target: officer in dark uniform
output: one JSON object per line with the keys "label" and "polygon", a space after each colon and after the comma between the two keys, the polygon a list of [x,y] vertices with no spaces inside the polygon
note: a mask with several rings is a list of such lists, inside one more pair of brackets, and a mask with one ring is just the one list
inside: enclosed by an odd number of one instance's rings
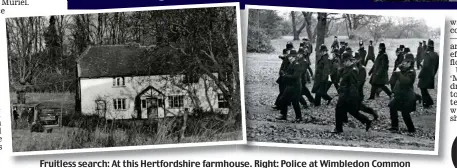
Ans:
{"label": "officer in dark uniform", "polygon": [[378,89],[379,88],[381,88],[390,98],[392,93],[391,92],[388,87],[384,86],[389,83],[388,77],[389,79],[388,74],[389,62],[388,57],[386,53],[386,48],[384,43],[380,43],[379,46],[379,52],[377,57],[376,58],[373,66],[369,72],[369,75],[371,75],[370,82],[371,86],[372,85],[369,99],[373,100]]}
{"label": "officer in dark uniform", "polygon": [[393,71],[397,71],[396,70],[401,63],[403,62],[404,58],[404,45],[400,45],[400,46],[401,47],[397,48],[396,53],[397,57],[394,63],[394,67]]}
{"label": "officer in dark uniform", "polygon": [[347,46],[344,44],[347,44],[343,41],[340,42],[339,54],[341,58],[342,56],[342,55],[345,51]]}
{"label": "officer in dark uniform", "polygon": [[340,48],[338,40],[338,37],[336,36],[334,36],[334,40],[331,46],[333,52],[334,49],[339,49]]}
{"label": "officer in dark uniform", "polygon": [[360,59],[359,57],[361,63],[363,64],[361,65],[364,65],[367,54],[367,52],[364,47],[364,42],[361,40],[360,39],[358,52],[360,57]]}
{"label": "officer in dark uniform", "polygon": [[[414,60],[411,63],[413,68],[415,65],[414,56],[411,52],[410,48],[404,48],[403,52],[405,57],[405,59]],[[397,75],[400,73],[394,73],[395,71],[392,74],[392,75],[389,82],[391,86],[391,88],[393,91],[396,83],[396,80],[397,82],[399,76]],[[416,93],[415,95],[417,102],[418,100],[420,104],[422,100],[422,99],[421,95],[420,95]]]}
{"label": "officer in dark uniform", "polygon": [[294,47],[292,42],[287,42],[286,47],[287,50],[292,50]]}
{"label": "officer in dark uniform", "polygon": [[340,84],[339,95],[338,101],[335,110],[335,121],[336,127],[332,133],[338,133],[343,132],[343,123],[347,118],[347,113],[351,114],[354,117],[361,122],[366,125],[366,131],[368,131],[371,126],[372,121],[367,117],[359,112],[360,106],[360,102],[362,98],[360,96],[358,86],[359,88],[359,76],[358,69],[355,65],[355,59],[347,52],[343,54],[344,66],[342,70],[342,76]]}
{"label": "officer in dark uniform", "polygon": [[[312,75],[313,73],[310,67],[311,63],[310,64],[309,59],[305,58],[306,52],[303,48],[300,48],[298,52],[299,55],[301,55],[301,59],[300,60],[303,66],[304,66],[303,68],[305,71],[302,76],[302,90],[301,95],[305,95],[310,103],[314,103],[315,101],[315,100],[308,88],[306,84],[309,83],[307,76],[308,72]],[[308,108],[308,104],[307,103],[303,97],[300,97],[300,104],[306,109]]]}
{"label": "officer in dark uniform", "polygon": [[408,132],[412,133],[416,131],[412,120],[410,114],[411,112],[416,110],[416,101],[415,94],[413,86],[415,81],[416,75],[413,64],[414,60],[414,57],[408,57],[399,65],[399,71],[395,71],[398,77],[395,82],[394,93],[394,98],[390,101],[389,106],[390,110],[391,126],[390,131],[399,131],[398,122],[398,111],[401,111],[403,119],[408,129]]}
{"label": "officer in dark uniform", "polygon": [[359,82],[358,89],[360,96],[360,111],[370,114],[373,116],[374,120],[377,120],[379,116],[375,111],[373,108],[369,107],[365,104],[363,103],[364,97],[364,85],[366,81],[367,73],[365,66],[363,66],[363,62],[365,62],[360,58],[361,56],[361,54],[357,52],[356,52],[354,56],[355,61],[356,59],[356,63],[355,67],[357,68],[358,72],[358,78]]}
{"label": "officer in dark uniform", "polygon": [[427,46],[428,48],[424,55],[423,59],[423,66],[419,74],[418,79],[419,77],[418,87],[420,88],[422,96],[422,101],[424,108],[428,108],[434,104],[433,100],[428,92],[428,89],[434,89],[435,87],[435,76],[438,70],[439,61],[439,57],[438,55],[434,50],[434,41],[429,39],[428,42]]}
{"label": "officer in dark uniform", "polygon": [[375,55],[374,50],[373,41],[371,40],[368,42],[370,43],[368,47],[368,51],[366,59],[364,63],[364,65],[365,67],[370,59],[374,64],[375,59]]}
{"label": "officer in dark uniform", "polygon": [[[302,54],[308,63],[311,64],[310,58],[311,52],[309,48],[310,47],[305,44],[307,43],[304,43],[304,46],[306,47],[301,47],[299,50],[299,51],[305,53],[303,54]],[[310,66],[309,65],[307,69],[305,69],[305,77],[306,83],[311,83],[311,82],[313,75],[314,77],[313,72]]]}
{"label": "officer in dark uniform", "polygon": [[289,57],[289,61],[290,63],[282,77],[286,85],[284,92],[281,96],[279,101],[280,107],[281,116],[276,119],[281,120],[287,120],[287,111],[288,105],[292,104],[296,115],[296,121],[301,121],[302,119],[301,110],[299,104],[299,100],[301,96],[301,92],[302,88],[301,78],[304,72],[303,66],[300,61],[301,57],[298,55],[296,50],[290,50]]}
{"label": "officer in dark uniform", "polygon": [[281,58],[282,60],[281,66],[279,72],[279,76],[276,82],[279,86],[279,93],[274,104],[273,109],[279,110],[279,106],[280,106],[279,102],[280,98],[283,93],[286,86],[282,79],[283,74],[284,75],[287,68],[290,63],[289,62],[288,55],[289,51],[288,49],[284,49],[283,51],[283,55],[279,56],[280,60]]}
{"label": "officer in dark uniform", "polygon": [[312,90],[313,93],[316,93],[315,98],[315,103],[314,101],[315,106],[320,106],[321,102],[321,98],[322,98],[327,101],[327,105],[331,103],[332,98],[327,94],[328,86],[329,84],[330,86],[330,78],[331,64],[329,59],[328,50],[326,46],[325,45],[321,45],[319,49],[320,59],[316,62],[317,66],[316,68],[315,81]]}
{"label": "officer in dark uniform", "polygon": [[422,55],[423,49],[422,42],[419,42],[419,46],[417,48],[416,60],[417,64],[416,64],[417,66],[417,68],[419,71],[422,66],[421,64],[422,60]]}
{"label": "officer in dark uniform", "polygon": [[330,59],[331,64],[331,68],[330,75],[331,82],[328,86],[327,92],[333,84],[334,87],[335,85],[335,89],[338,90],[339,86],[339,72],[342,66],[341,59],[340,61],[340,56],[337,54],[339,53],[338,49],[333,49],[332,56]]}

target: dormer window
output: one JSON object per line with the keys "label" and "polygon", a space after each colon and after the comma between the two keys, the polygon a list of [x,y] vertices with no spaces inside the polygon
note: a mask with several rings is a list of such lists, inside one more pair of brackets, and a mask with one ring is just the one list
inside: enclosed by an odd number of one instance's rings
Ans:
{"label": "dormer window", "polygon": [[113,86],[116,87],[121,87],[125,86],[125,78],[123,77],[117,77],[113,78]]}

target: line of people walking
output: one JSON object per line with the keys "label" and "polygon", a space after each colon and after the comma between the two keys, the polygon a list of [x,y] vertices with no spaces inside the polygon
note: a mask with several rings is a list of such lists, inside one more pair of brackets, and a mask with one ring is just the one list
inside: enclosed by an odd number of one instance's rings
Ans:
{"label": "line of people walking", "polygon": [[[291,104],[295,112],[295,122],[303,121],[300,103],[306,111],[309,106],[303,95],[307,98],[308,102],[315,106],[321,106],[322,99],[326,101],[326,105],[330,105],[333,99],[327,92],[333,85],[338,93],[337,103],[335,109],[335,128],[332,133],[343,133],[343,126],[348,120],[348,113],[365,125],[365,131],[369,130],[373,122],[379,119],[378,113],[372,108],[364,104],[364,88],[368,75],[371,88],[368,100],[375,100],[383,90],[390,99],[389,103],[391,126],[388,130],[395,132],[399,131],[398,111],[400,111],[409,133],[415,133],[416,129],[409,113],[416,111],[417,102],[421,102],[424,108],[430,108],[434,103],[427,89],[435,89],[435,78],[438,68],[439,60],[438,55],[434,50],[434,41],[429,39],[427,43],[424,41],[420,42],[415,57],[407,46],[401,44],[396,50],[396,57],[392,74],[389,79],[389,60],[385,43],[379,43],[377,56],[371,39],[367,50],[365,50],[363,41],[359,41],[359,49],[354,53],[348,43],[343,41],[339,42],[336,35],[330,51],[325,44],[319,46],[316,55],[316,67],[314,75],[311,67],[310,56],[313,52],[312,43],[305,37],[297,51],[291,42],[287,43],[282,55],[278,57],[282,60],[277,81],[279,85],[279,93],[274,104],[273,108],[280,111],[279,120],[287,120],[288,108]],[[417,88],[420,88],[421,94],[417,94],[414,90],[414,84],[416,80],[416,67],[419,71]],[[372,67],[367,73],[366,66],[369,61],[374,62]],[[306,85],[314,79],[314,83],[310,91]],[[373,119],[371,119],[361,112],[371,115]]]}

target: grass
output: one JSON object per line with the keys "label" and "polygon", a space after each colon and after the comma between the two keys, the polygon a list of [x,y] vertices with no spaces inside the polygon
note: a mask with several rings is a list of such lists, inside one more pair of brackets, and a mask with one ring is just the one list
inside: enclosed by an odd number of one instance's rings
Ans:
{"label": "grass", "polygon": [[[53,129],[52,133],[38,132],[31,132],[26,118],[22,118],[17,122],[17,126],[13,126],[12,134],[13,146],[13,152],[53,150],[91,148],[151,145],[165,144],[188,143],[225,141],[243,140],[240,122],[230,122],[234,119],[226,119],[224,115],[208,113],[198,116],[189,116],[184,138],[180,140],[180,130],[182,127],[182,118],[180,117],[155,120],[120,120],[108,121],[97,116],[84,116],[74,112],[63,117],[63,121],[64,127]],[[27,103],[34,103],[48,101],[61,102],[71,108],[74,103],[74,94],[70,93],[27,93]],[[11,96],[15,96],[14,92]]]}
{"label": "grass", "polygon": [[[272,43],[276,50],[274,53],[267,54],[253,53],[248,53],[246,59],[246,70],[245,83],[247,119],[247,135],[248,141],[322,145],[347,146],[352,146],[382,148],[422,150],[433,150],[435,138],[436,107],[428,109],[423,109],[421,105],[417,104],[417,110],[412,113],[412,118],[417,129],[417,133],[411,137],[404,135],[406,128],[400,116],[399,120],[402,134],[393,134],[385,130],[390,127],[390,118],[388,104],[390,99],[383,93],[375,101],[364,101],[365,104],[373,108],[378,112],[380,116],[379,120],[374,122],[370,132],[364,132],[364,126],[351,116],[349,123],[344,126],[345,133],[338,135],[328,133],[334,128],[335,120],[334,116],[335,106],[338,98],[334,86],[328,91],[329,95],[334,98],[331,104],[302,110],[304,121],[300,123],[278,121],[274,118],[279,115],[279,111],[273,110],[270,108],[273,104],[279,91],[278,86],[275,82],[278,76],[278,72],[281,62],[278,57],[288,41],[292,41],[292,37],[282,37],[284,38],[272,40]],[[425,39],[385,39],[389,61],[389,75],[392,72],[395,59],[395,49],[401,44],[403,44],[411,49],[414,56],[417,49],[418,42]],[[358,41],[349,41],[343,37],[338,37],[348,42],[350,47],[354,50],[358,50]],[[368,82],[369,76],[364,88],[365,99],[367,99],[371,86]],[[429,91],[435,103],[437,95],[437,88]],[[289,108],[289,120],[294,120],[294,113],[292,108]],[[329,48],[334,38],[327,38],[325,43]],[[439,40],[435,40],[436,53],[439,51]],[[373,66],[371,60],[367,65],[367,71]],[[316,63],[314,55],[310,57],[312,63]],[[417,79],[416,77],[415,92],[420,93],[417,87]],[[293,41],[294,46],[299,46],[299,41]],[[312,83],[306,86],[311,89]],[[435,80],[435,86],[437,83],[437,77]],[[377,46],[374,51],[377,52]],[[367,43],[365,47],[367,50]]]}

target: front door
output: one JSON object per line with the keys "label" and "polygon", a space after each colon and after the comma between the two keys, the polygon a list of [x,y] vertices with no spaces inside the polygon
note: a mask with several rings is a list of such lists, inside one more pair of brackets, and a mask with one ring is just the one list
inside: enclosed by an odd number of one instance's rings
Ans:
{"label": "front door", "polygon": [[147,107],[147,112],[148,118],[157,118],[158,116],[158,99],[156,98],[148,98],[146,99]]}

